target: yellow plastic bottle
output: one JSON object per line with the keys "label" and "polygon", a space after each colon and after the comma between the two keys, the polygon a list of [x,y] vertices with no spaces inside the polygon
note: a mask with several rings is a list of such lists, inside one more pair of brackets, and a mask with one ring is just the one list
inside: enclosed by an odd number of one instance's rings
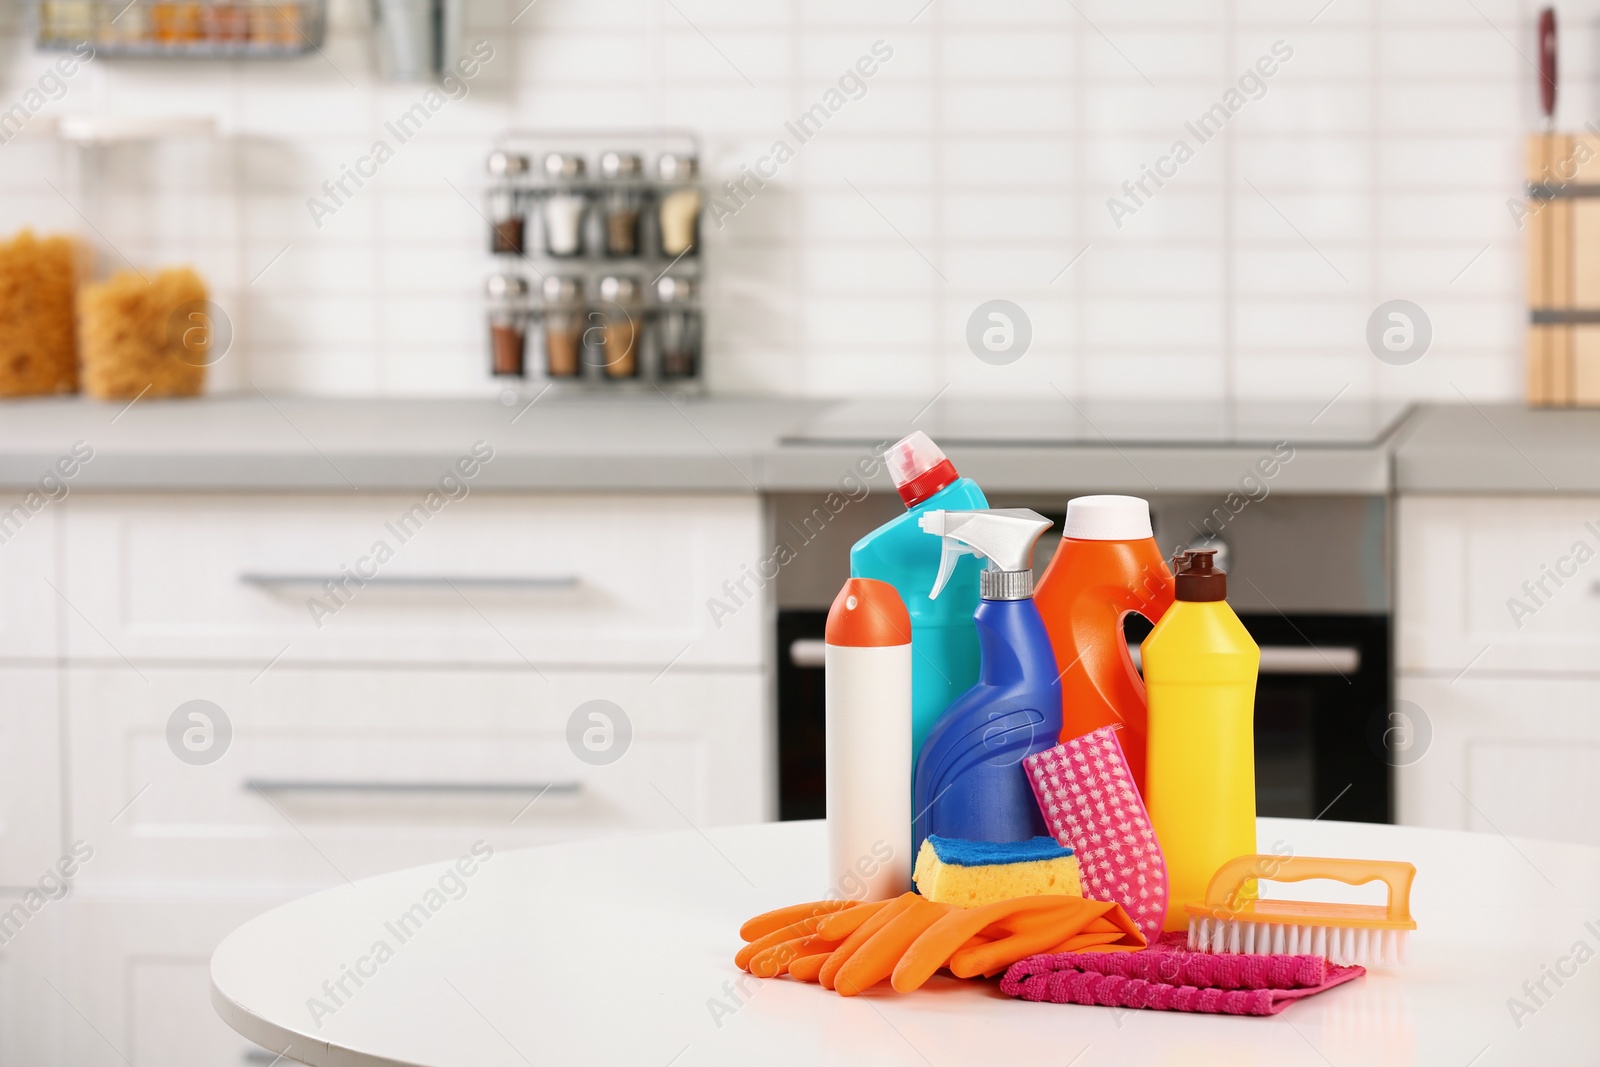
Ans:
{"label": "yellow plastic bottle", "polygon": [[1260,650],[1226,601],[1226,574],[1213,567],[1213,550],[1184,552],[1174,562],[1176,600],[1142,644],[1143,673],[1148,695],[1148,740],[1145,802],[1166,863],[1168,883],[1166,931],[1187,929],[1186,903],[1203,903],[1210,878],[1229,860],[1256,852],[1253,714]]}

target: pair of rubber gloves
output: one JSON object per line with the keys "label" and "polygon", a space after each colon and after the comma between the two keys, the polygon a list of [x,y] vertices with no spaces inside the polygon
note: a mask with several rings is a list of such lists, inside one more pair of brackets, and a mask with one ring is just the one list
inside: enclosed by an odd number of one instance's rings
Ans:
{"label": "pair of rubber gloves", "polygon": [[915,991],[942,967],[961,978],[998,974],[1017,961],[1041,953],[1088,951],[1134,951],[1146,947],[1146,940],[1119,904],[1066,896],[1022,897],[973,908],[937,903],[910,892],[892,900],[875,902],[819,901],[776,909],[747,921],[739,932],[747,944],[735,955],[736,964],[759,978],[786,974],[803,981],[815,981],[847,997],[889,979],[897,992]]}

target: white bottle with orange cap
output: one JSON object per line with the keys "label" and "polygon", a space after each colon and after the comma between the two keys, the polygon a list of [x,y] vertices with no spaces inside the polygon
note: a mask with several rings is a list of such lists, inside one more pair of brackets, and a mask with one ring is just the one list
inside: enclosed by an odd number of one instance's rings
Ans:
{"label": "white bottle with orange cap", "polygon": [[829,610],[825,633],[826,800],[829,847],[829,895],[858,900],[885,900],[909,891],[911,876],[912,673],[911,624],[907,608],[893,585],[873,579],[851,578],[846,582]]}

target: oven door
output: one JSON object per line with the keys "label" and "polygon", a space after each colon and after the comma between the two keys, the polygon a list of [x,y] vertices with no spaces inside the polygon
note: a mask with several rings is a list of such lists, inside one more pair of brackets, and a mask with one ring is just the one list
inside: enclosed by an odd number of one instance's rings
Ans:
{"label": "oven door", "polygon": [[[1386,823],[1393,819],[1387,712],[1389,707],[1389,621],[1384,615],[1245,614],[1240,618],[1263,651],[1255,705],[1256,811],[1262,816]],[[824,610],[781,610],[778,621],[779,809],[783,820],[823,818],[826,814],[823,656]],[[1151,628],[1141,617],[1130,616],[1126,629],[1131,652]]]}

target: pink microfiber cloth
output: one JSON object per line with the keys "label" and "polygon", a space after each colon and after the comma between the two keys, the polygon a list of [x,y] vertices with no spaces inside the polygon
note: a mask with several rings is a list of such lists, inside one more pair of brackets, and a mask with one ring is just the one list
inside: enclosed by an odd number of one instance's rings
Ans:
{"label": "pink microfiber cloth", "polygon": [[1323,957],[1310,955],[1213,954],[1187,951],[1185,933],[1168,933],[1150,950],[1131,953],[1082,952],[1038,955],[1017,962],[1007,969],[1000,986],[1005,994],[1033,1001],[1235,1015],[1272,1015],[1296,1000],[1326,990],[1365,974],[1365,967],[1331,965]]}
{"label": "pink microfiber cloth", "polygon": [[1159,844],[1113,728],[1103,727],[1022,760],[1047,827],[1058,843],[1073,848],[1079,860],[1084,897],[1120,904],[1151,945],[1159,938],[1167,906],[1167,873]]}

